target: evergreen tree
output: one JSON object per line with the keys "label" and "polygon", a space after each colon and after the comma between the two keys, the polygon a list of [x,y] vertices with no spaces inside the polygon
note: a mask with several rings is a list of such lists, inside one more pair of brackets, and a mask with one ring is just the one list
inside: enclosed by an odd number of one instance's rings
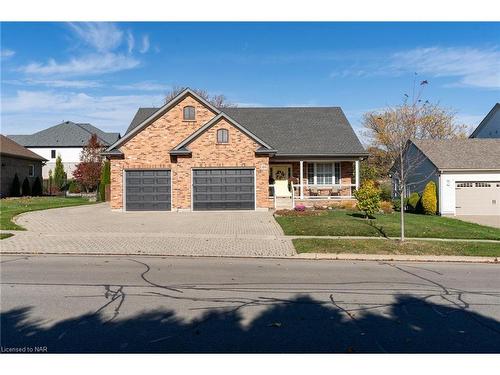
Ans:
{"label": "evergreen tree", "polygon": [[19,179],[17,173],[16,173],[13,180],[11,187],[10,195],[13,197],[19,197],[21,188]]}
{"label": "evergreen tree", "polygon": [[110,161],[106,160],[102,166],[100,183],[99,184],[99,197],[100,201],[105,201],[105,196],[106,186],[110,184]]}
{"label": "evergreen tree", "polygon": [[37,176],[33,184],[32,191],[32,195],[35,196],[41,196],[43,191],[42,184],[40,178]]}
{"label": "evergreen tree", "polygon": [[422,207],[424,214],[429,215],[435,215],[437,211],[437,193],[436,184],[431,180],[425,187],[421,199]]}
{"label": "evergreen tree", "polygon": [[64,169],[64,168],[60,154],[59,154],[56,159],[56,163],[53,178],[55,187],[59,190],[61,190],[64,186],[66,182],[66,175]]}
{"label": "evergreen tree", "polygon": [[29,181],[27,177],[25,177],[24,181],[23,179],[22,190],[22,196],[30,196],[31,194],[31,190]]}

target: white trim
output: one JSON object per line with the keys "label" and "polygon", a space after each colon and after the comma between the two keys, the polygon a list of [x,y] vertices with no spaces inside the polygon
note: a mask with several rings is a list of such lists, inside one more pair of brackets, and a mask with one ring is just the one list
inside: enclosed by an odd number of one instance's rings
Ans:
{"label": "white trim", "polygon": [[355,187],[357,191],[359,189],[360,179],[359,172],[360,174],[360,164],[359,160],[356,160],[355,163]]}
{"label": "white trim", "polygon": [[303,189],[303,160],[301,160],[299,161],[300,167],[300,174],[299,178],[300,186],[300,199],[302,199],[304,198]]}

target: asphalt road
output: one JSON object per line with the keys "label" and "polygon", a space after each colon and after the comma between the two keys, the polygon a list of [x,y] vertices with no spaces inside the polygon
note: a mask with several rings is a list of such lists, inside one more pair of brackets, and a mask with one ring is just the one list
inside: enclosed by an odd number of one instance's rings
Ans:
{"label": "asphalt road", "polygon": [[274,353],[307,352],[500,352],[500,264],[402,263],[210,258],[49,256],[1,256],[1,351],[96,352],[270,352]]}

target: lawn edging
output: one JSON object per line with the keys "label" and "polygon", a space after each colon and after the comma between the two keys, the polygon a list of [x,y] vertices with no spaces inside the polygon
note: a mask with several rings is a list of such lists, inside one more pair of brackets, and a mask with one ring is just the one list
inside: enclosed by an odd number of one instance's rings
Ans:
{"label": "lawn edging", "polygon": [[345,253],[335,253],[330,254],[326,253],[299,253],[293,258],[308,260],[340,260],[363,261],[394,261],[417,262],[447,262],[470,263],[487,263],[500,264],[500,259],[496,257],[468,256],[431,255],[410,255],[388,254],[367,254]]}

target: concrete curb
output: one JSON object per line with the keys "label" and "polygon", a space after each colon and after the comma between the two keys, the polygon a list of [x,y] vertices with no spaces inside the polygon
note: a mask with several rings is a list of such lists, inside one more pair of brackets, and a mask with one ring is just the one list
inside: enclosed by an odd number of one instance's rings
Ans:
{"label": "concrete curb", "polygon": [[[299,235],[285,235],[286,238],[291,239],[314,239],[349,240],[399,240],[399,237],[385,237],[353,236],[321,236]],[[496,243],[500,243],[500,240],[482,239],[468,239],[446,238],[425,238],[405,237],[405,240],[410,241],[431,241],[454,242],[473,242]]]}
{"label": "concrete curb", "polygon": [[472,263],[491,263],[500,264],[500,260],[496,257],[459,256],[451,256],[419,255],[408,255],[386,254],[362,254],[342,253],[334,254],[312,253],[302,253],[295,256],[296,259],[315,260],[340,260],[373,261],[394,261],[417,262],[449,262]]}
{"label": "concrete curb", "polygon": [[197,255],[165,254],[129,253],[115,253],[67,252],[62,253],[44,252],[24,252],[0,252],[0,257],[5,256],[87,256],[99,257],[130,256],[171,258],[172,257],[183,258],[222,258],[245,259],[264,259],[287,260],[308,260],[331,261],[382,261],[405,262],[432,262],[455,263],[479,263],[500,264],[500,259],[493,257],[441,256],[412,255],[378,254],[354,254],[342,253],[336,254],[306,253],[298,254],[291,256],[270,256],[254,255],[250,256],[230,255],[207,255],[195,254]]}

